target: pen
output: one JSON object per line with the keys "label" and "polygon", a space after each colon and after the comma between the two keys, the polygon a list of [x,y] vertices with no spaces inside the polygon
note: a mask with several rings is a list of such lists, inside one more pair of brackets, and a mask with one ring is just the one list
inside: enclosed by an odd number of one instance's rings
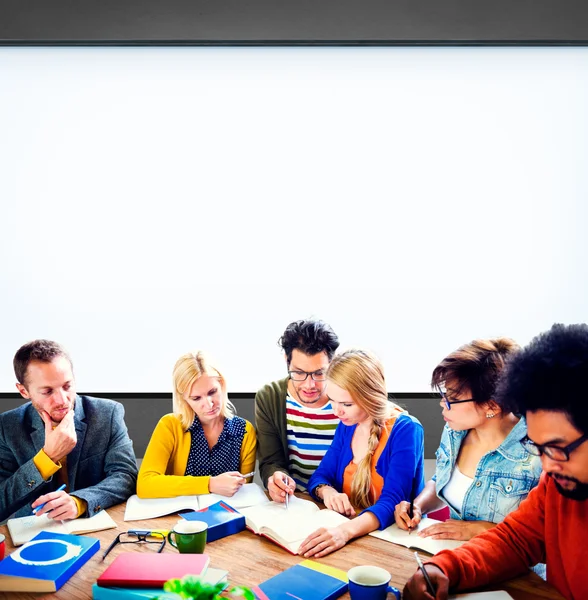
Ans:
{"label": "pen", "polygon": [[[408,515],[411,520],[413,519],[414,499],[411,497],[410,507],[409,508]],[[408,531],[409,535],[412,533],[412,526],[408,528]]]}
{"label": "pen", "polygon": [[[287,491],[286,492],[285,501],[285,506],[287,510],[289,507],[289,495]],[[288,485],[288,478],[286,475],[283,479],[283,483],[287,485]]]}
{"label": "pen", "polygon": [[[414,518],[414,502],[416,495],[416,491],[415,487],[417,483],[416,477],[412,483],[410,495],[410,503],[408,515],[411,520]],[[408,528],[409,536],[412,532],[413,528],[412,526]]]}
{"label": "pen", "polygon": [[[41,510],[41,509],[48,503],[46,502],[37,507],[32,509],[32,514],[36,515],[37,511]],[[65,489],[66,488],[66,484],[62,484],[56,491],[61,491]]]}
{"label": "pen", "polygon": [[245,474],[240,474],[241,477],[246,478],[254,476],[255,472],[256,471]]}
{"label": "pen", "polygon": [[436,594],[435,590],[427,572],[424,565],[421,560],[417,552],[414,553],[418,566],[423,574],[426,582],[427,588],[428,593],[435,599]]}

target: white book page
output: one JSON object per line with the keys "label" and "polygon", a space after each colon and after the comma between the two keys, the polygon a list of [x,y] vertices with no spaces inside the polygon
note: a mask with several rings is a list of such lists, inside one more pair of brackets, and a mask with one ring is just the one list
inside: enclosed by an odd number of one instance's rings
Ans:
{"label": "white book page", "polygon": [[128,521],[154,518],[170,514],[189,509],[197,511],[200,507],[197,495],[189,496],[187,495],[170,498],[160,498],[140,499],[137,495],[133,495],[127,501],[124,518],[124,521]]}
{"label": "white book page", "polygon": [[224,501],[232,507],[238,509],[263,504],[269,504],[270,502],[265,493],[259,485],[255,483],[244,484],[233,496],[225,496],[218,494],[211,494],[201,495],[198,497],[199,505],[201,509],[205,508],[220,501]]}
{"label": "white book page", "polygon": [[7,524],[14,546],[19,546],[31,540],[41,531],[49,531],[59,533],[69,534],[85,533],[113,528],[116,528],[116,524],[107,512],[103,510],[92,517],[88,518],[81,518],[72,520],[60,521],[53,520],[46,514],[39,516],[33,515],[9,520]]}
{"label": "white book page", "polygon": [[440,521],[426,517],[421,520],[416,530],[410,532],[401,529],[394,524],[383,530],[378,530],[368,534],[383,540],[410,548],[417,548],[425,551],[431,554],[435,554],[445,549],[454,549],[462,545],[465,541],[451,540],[435,540],[418,536],[417,531],[421,531],[434,524],[440,523]]}
{"label": "white book page", "polygon": [[64,526],[68,533],[75,534],[87,533],[109,529],[117,527],[116,523],[105,510],[102,510],[93,516],[88,518],[81,518],[64,522]]}
{"label": "white book page", "polygon": [[18,518],[8,520],[7,525],[14,546],[19,546],[29,541],[42,531],[48,531],[66,534],[68,532],[62,523],[49,518],[46,513],[40,516],[34,515]]}
{"label": "white book page", "polygon": [[297,554],[301,544],[308,536],[317,530],[322,527],[335,527],[348,521],[348,518],[334,511],[328,509],[325,509],[310,513],[305,513],[301,518],[290,515],[284,515],[278,524],[275,524],[270,527],[262,526],[261,532],[271,537],[275,537],[277,541],[286,546],[293,552]]}
{"label": "white book page", "polygon": [[318,512],[320,508],[311,501],[299,499],[295,496],[290,496],[288,507],[283,503],[270,502],[255,506],[245,508],[239,511],[245,516],[247,525],[257,533],[262,526],[273,528],[274,525],[278,526],[282,521],[291,519],[298,522],[306,518],[307,515]]}

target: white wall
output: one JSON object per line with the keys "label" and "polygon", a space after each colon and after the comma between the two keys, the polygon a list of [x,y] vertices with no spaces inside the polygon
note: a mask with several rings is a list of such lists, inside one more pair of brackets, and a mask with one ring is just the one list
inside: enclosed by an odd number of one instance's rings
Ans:
{"label": "white wall", "polygon": [[276,340],[290,321],[312,315],[331,322],[344,346],[357,345],[375,350],[385,362],[390,392],[426,392],[431,369],[445,354],[475,337],[509,335],[523,343],[555,322],[585,322],[588,291],[585,263],[588,184],[588,48],[0,48],[0,391],[13,391],[12,355],[24,341],[45,336],[64,343],[74,357],[79,389],[106,392],[169,391],[171,367],[180,354],[195,347],[210,350],[226,373],[231,391],[250,392],[285,371]]}

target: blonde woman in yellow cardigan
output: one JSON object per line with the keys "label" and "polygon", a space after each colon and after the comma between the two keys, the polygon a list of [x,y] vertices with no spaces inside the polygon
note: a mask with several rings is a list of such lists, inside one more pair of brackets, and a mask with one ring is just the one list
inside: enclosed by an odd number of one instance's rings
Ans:
{"label": "blonde woman in yellow cardigan", "polygon": [[200,351],[183,355],[176,363],[173,373],[173,412],[162,417],[154,430],[140,468],[137,485],[137,495],[142,498],[155,498],[212,493],[233,496],[247,480],[243,475],[255,471],[256,447],[256,435],[251,423],[235,415],[235,411],[227,396],[225,379],[217,368],[211,365],[205,354]]}

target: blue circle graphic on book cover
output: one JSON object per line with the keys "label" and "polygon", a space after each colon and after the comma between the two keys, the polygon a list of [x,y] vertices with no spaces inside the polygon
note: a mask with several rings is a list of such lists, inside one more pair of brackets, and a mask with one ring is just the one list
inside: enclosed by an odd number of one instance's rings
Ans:
{"label": "blue circle graphic on book cover", "polygon": [[79,556],[82,550],[81,546],[76,545],[66,541],[57,539],[42,539],[31,541],[14,551],[11,555],[12,559],[24,565],[47,566],[63,563]]}

